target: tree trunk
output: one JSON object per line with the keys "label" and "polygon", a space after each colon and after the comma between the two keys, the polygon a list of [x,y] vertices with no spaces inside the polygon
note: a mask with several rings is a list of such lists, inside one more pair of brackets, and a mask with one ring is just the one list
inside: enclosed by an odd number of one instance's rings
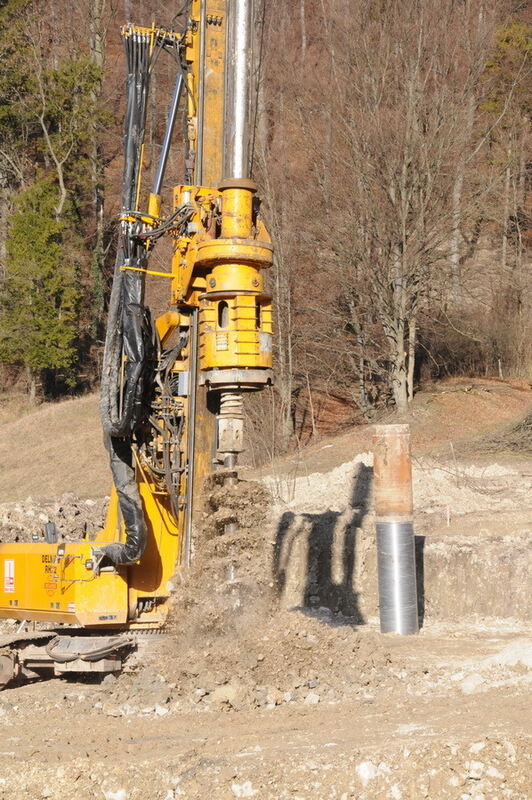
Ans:
{"label": "tree trunk", "polygon": [[408,410],[408,379],[406,367],[405,339],[404,332],[404,320],[396,320],[393,326],[387,333],[387,337],[390,344],[390,358],[391,366],[390,370],[391,378],[391,383],[394,401],[397,409],[401,414]]}
{"label": "tree trunk", "polygon": [[309,407],[311,422],[312,434],[312,438],[316,437],[317,431],[312,394],[309,376],[307,372],[306,377],[307,389],[309,401]]}
{"label": "tree trunk", "polygon": [[300,12],[301,34],[301,63],[304,67],[307,45],[306,25],[305,10],[305,0],[300,0]]}
{"label": "tree trunk", "polygon": [[464,163],[462,159],[458,165],[452,195],[452,229],[450,245],[450,257],[451,275],[454,298],[459,301],[461,299],[462,287],[460,269],[461,218],[461,202],[464,177]]}
{"label": "tree trunk", "polygon": [[[254,150],[260,167],[261,181],[268,204],[265,210],[266,223],[274,246],[274,258],[271,273],[273,288],[273,313],[276,331],[275,342],[276,347],[275,394],[276,403],[273,437],[276,442],[279,436],[282,450],[286,448],[293,434],[293,372],[292,353],[293,347],[292,290],[289,260],[285,252],[285,226],[287,198],[285,191],[276,192],[275,174],[272,168],[274,163],[271,151],[278,144],[277,158],[283,163],[290,157],[285,150],[287,138],[285,129],[287,112],[285,92],[285,84],[281,83],[277,99],[278,125],[273,140],[264,95],[264,82],[259,80],[258,97],[258,109],[256,117],[255,144]],[[285,4],[281,4],[278,15],[275,19],[275,42],[282,48],[286,39],[287,13]]]}
{"label": "tree trunk", "polygon": [[502,234],[501,257],[501,272],[504,281],[504,274],[506,270],[508,257],[508,225],[510,198],[511,166],[510,160],[511,156],[511,151],[508,149],[507,157],[508,161],[505,173],[503,207],[503,215],[502,226],[503,230]]}
{"label": "tree trunk", "polygon": [[412,404],[414,393],[414,382],[415,360],[416,332],[417,334],[416,317],[414,313],[409,320],[409,331],[408,354],[407,390],[408,398],[408,402]]}
{"label": "tree trunk", "polygon": [[[279,283],[280,293],[279,302],[276,303],[277,309],[276,319],[280,320],[282,313],[286,314],[284,322],[284,336],[279,340],[280,384],[280,392],[282,401],[280,425],[281,429],[282,447],[286,448],[294,432],[294,424],[292,403],[293,381],[293,361],[291,327],[291,314],[290,309],[291,303],[289,281],[286,275],[282,275]],[[286,299],[284,304],[282,298]],[[283,269],[286,270],[286,264]]]}
{"label": "tree trunk", "polygon": [[[95,237],[91,265],[91,288],[92,302],[91,325],[93,338],[100,336],[104,305],[104,282],[103,278],[105,257],[104,236],[104,202],[105,198],[104,181],[104,156],[102,143],[99,139],[99,132],[93,124],[92,128],[91,165],[91,175],[93,190],[93,203],[95,227]],[[103,25],[103,16],[105,8],[105,0],[93,0],[90,10],[89,26],[90,30],[89,51],[90,59],[99,69],[103,71],[105,40]],[[92,94],[92,100],[95,105],[100,100],[101,88],[101,80]]]}
{"label": "tree trunk", "polygon": [[452,227],[450,246],[451,277],[454,296],[455,300],[461,301],[462,290],[460,255],[462,212],[462,196],[466,163],[468,152],[468,145],[471,140],[475,116],[475,96],[471,91],[469,94],[465,129],[463,139],[463,149],[458,158],[456,173],[452,194],[452,207],[451,211]]}
{"label": "tree trunk", "polygon": [[401,413],[408,411],[408,390],[407,373],[405,368],[404,355],[402,359],[398,354],[397,360],[392,369],[393,391],[394,399],[397,410]]}
{"label": "tree trunk", "polygon": [[[9,195],[9,183],[8,176],[0,175],[0,223],[2,231],[8,231],[8,222],[10,210]],[[1,288],[6,276],[7,248],[7,236],[3,234],[0,238],[0,288]]]}
{"label": "tree trunk", "polygon": [[29,401],[31,405],[36,405],[36,378],[35,371],[30,367],[26,365],[26,370],[28,390]]}

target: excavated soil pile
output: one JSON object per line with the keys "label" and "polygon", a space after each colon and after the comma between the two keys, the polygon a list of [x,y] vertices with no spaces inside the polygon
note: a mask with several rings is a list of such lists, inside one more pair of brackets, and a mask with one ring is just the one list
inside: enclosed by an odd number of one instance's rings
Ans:
{"label": "excavated soil pile", "polygon": [[[228,634],[233,635],[239,624],[238,619],[243,610],[255,607],[259,602],[265,610],[269,604],[268,542],[265,534],[270,496],[268,491],[259,484],[243,481],[234,486],[225,486],[225,473],[219,472],[207,479],[204,491],[204,507],[193,544],[193,566],[184,583],[176,593],[174,612],[171,617],[169,627],[174,636],[195,638],[203,633]],[[234,522],[234,532],[226,532],[226,526]]]}
{"label": "excavated soil pile", "polygon": [[[212,672],[212,662],[219,664],[226,647],[238,659],[241,654],[235,642],[243,636],[256,634],[256,625],[266,624],[275,605],[271,572],[271,546],[268,531],[268,516],[272,501],[269,491],[258,483],[241,481],[234,486],[225,485],[225,473],[219,472],[207,479],[204,491],[204,507],[193,544],[193,565],[183,584],[178,588],[163,645],[163,652],[157,655],[157,666],[162,675],[176,678],[176,660],[184,670],[179,677],[179,692],[188,693],[187,673],[188,665],[200,671]],[[233,530],[227,530],[226,526],[235,523]],[[211,656],[208,648],[215,648]]]}
{"label": "excavated soil pile", "polygon": [[[423,680],[423,671],[418,665],[405,672],[405,660],[375,633],[360,634],[354,627],[339,624],[336,618],[325,610],[306,615],[296,612],[281,612],[268,616],[254,608],[243,608],[234,616],[231,635],[225,628],[212,629],[199,638],[196,625],[193,636],[186,632],[168,637],[152,650],[152,663],[107,683],[104,701],[107,709],[112,708],[119,717],[141,712],[198,711],[270,709],[282,705],[316,705],[320,703],[336,703],[349,697],[371,700],[378,687],[391,687],[399,675],[418,683]],[[212,622],[211,605],[204,617],[208,625]]]}
{"label": "excavated soil pile", "polygon": [[59,541],[75,541],[94,535],[101,529],[104,522],[109,498],[89,499],[82,500],[72,493],[65,493],[58,500],[34,502],[30,497],[25,502],[0,503],[0,542],[32,542],[35,536],[42,540],[46,523],[54,522]]}
{"label": "excavated soil pile", "polygon": [[[105,701],[125,715],[144,706],[188,710],[249,710],[287,704],[314,705],[324,701],[335,702],[347,695],[363,695],[372,687],[391,681],[404,666],[401,659],[393,658],[389,646],[377,635],[359,634],[354,620],[323,607],[307,611],[279,609],[280,587],[273,577],[276,547],[274,509],[270,492],[259,483],[242,481],[233,487],[224,486],[224,474],[218,474],[209,479],[205,492],[206,500],[201,529],[197,537],[192,570],[185,584],[178,589],[167,634],[160,637],[147,637],[148,647],[141,646],[137,659],[139,667],[109,683],[112,693]],[[224,532],[227,522],[237,522],[237,533]]]}

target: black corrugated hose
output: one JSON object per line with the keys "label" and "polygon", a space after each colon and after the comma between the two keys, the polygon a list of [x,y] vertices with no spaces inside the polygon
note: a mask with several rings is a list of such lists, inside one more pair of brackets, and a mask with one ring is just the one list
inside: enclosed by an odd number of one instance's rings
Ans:
{"label": "black corrugated hose", "polygon": [[[148,312],[144,305],[144,272],[120,269],[125,266],[144,268],[147,262],[146,241],[136,237],[141,232],[140,223],[122,220],[120,224],[119,237],[110,302],[102,371],[100,409],[106,447],[109,451],[111,468],[126,532],[126,542],[103,546],[102,551],[115,564],[133,563],[141,557],[146,546],[147,532],[140,495],[136,484],[132,450],[133,433],[145,414],[144,401],[147,358],[146,351],[150,337]],[[136,196],[142,154],[151,66],[154,62],[157,49],[151,54],[150,36],[136,33],[124,38],[128,71],[127,82],[127,102],[124,133],[124,161],[122,207],[122,218],[127,217],[136,211]]]}

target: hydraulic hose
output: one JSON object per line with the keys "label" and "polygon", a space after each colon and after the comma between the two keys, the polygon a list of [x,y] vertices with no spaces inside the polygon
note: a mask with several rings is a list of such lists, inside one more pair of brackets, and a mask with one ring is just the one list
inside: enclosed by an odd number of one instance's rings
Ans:
{"label": "hydraulic hose", "polygon": [[108,314],[108,321],[102,369],[100,411],[105,440],[126,534],[126,542],[106,545],[101,549],[114,564],[134,563],[143,555],[147,539],[147,531],[132,459],[132,436],[145,415],[145,381],[149,335],[148,312],[144,305],[144,273],[127,267],[144,268],[147,260],[146,243],[136,236],[140,230],[133,214],[137,210],[137,201],[142,155],[152,54],[150,36],[135,33],[124,38],[128,69],[127,84],[127,104],[124,127],[124,164],[121,220],[113,281]]}
{"label": "hydraulic hose", "polygon": [[102,546],[101,550],[114,564],[126,564],[133,563],[139,560],[144,552],[147,541],[147,529],[132,460],[132,449],[130,439],[122,439],[115,437],[107,437],[104,441],[109,454],[112,474],[118,497],[120,509],[125,526],[126,536],[125,542],[115,543]]}
{"label": "hydraulic hose", "polygon": [[[114,274],[108,313],[108,320],[102,368],[100,410],[106,448],[109,453],[111,469],[126,533],[125,542],[106,545],[100,549],[115,564],[135,563],[143,555],[147,540],[147,530],[133,462],[133,438],[137,429],[149,416],[150,399],[147,395],[151,385],[148,370],[152,334],[149,313],[144,304],[144,271],[148,258],[148,238],[139,213],[140,178],[150,76],[160,48],[165,45],[165,36],[154,41],[151,31],[145,32],[127,25],[123,32],[128,71],[126,87],[127,102],[124,126],[124,162],[121,218]],[[169,112],[160,161],[155,178],[154,191],[158,194],[162,184],[183,81],[179,73],[176,83]],[[186,206],[177,211],[157,229],[149,231],[153,240],[173,225],[185,222],[191,212]]]}
{"label": "hydraulic hose", "polygon": [[144,273],[127,267],[144,268],[147,260],[146,244],[135,236],[141,230],[130,213],[137,210],[137,198],[141,165],[150,77],[151,44],[149,35],[137,34],[123,37],[128,69],[126,88],[127,102],[124,126],[124,162],[121,222],[109,309],[102,372],[100,408],[103,428],[107,435],[117,437],[130,436],[142,415],[143,377],[145,364],[144,299]]}

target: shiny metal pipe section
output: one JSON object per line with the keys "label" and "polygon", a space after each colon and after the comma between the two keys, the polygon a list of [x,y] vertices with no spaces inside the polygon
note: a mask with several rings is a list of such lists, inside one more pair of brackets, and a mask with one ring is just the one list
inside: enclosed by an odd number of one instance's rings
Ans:
{"label": "shiny metal pipe section", "polygon": [[251,33],[251,25],[253,4],[252,0],[230,0],[229,4],[227,52],[225,81],[226,101],[224,117],[224,178],[248,178],[250,169],[250,95],[252,52]]}
{"label": "shiny metal pipe section", "polygon": [[197,121],[197,137],[196,144],[195,175],[194,180],[197,185],[202,185],[203,181],[203,150],[205,115],[204,99],[205,89],[205,62],[206,40],[206,27],[207,23],[206,14],[206,0],[200,0],[200,41],[199,64],[198,98]]}
{"label": "shiny metal pipe section", "polygon": [[174,127],[181,94],[184,81],[182,73],[178,73],[170,106],[168,113],[166,127],[158,165],[153,184],[152,193],[158,196],[161,192],[161,187],[164,176]]}
{"label": "shiny metal pipe section", "polygon": [[374,451],[374,491],[377,541],[380,627],[382,633],[413,634],[419,631],[418,615],[414,532],[412,517],[413,513],[412,480],[410,445],[410,431],[408,425],[376,425],[374,431],[373,441]]}
{"label": "shiny metal pipe section", "polygon": [[413,634],[419,631],[413,522],[404,522],[382,521],[376,523],[379,597],[380,629],[382,633]]}

